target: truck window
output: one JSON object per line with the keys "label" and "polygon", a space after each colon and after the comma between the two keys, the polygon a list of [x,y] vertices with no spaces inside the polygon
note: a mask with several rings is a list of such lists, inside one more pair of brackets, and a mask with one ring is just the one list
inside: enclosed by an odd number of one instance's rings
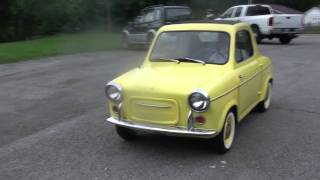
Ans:
{"label": "truck window", "polygon": [[154,15],[154,10],[152,9],[145,11],[145,15],[143,16],[144,18],[143,17],[143,22],[146,23],[154,21],[155,13]]}
{"label": "truck window", "polygon": [[268,7],[260,6],[252,6],[248,7],[247,11],[246,16],[251,16],[266,15],[271,14],[271,13]]}
{"label": "truck window", "polygon": [[240,17],[241,13],[243,8],[242,7],[238,7],[236,10],[234,17]]}
{"label": "truck window", "polygon": [[237,31],[236,38],[236,48],[235,57],[237,62],[241,62],[253,56],[253,48],[251,39],[250,34],[247,30],[242,30],[238,32]]}
{"label": "truck window", "polygon": [[155,11],[155,20],[160,20],[161,18],[161,9],[157,8]]}
{"label": "truck window", "polygon": [[168,20],[173,20],[186,19],[191,17],[191,13],[190,9],[184,8],[167,8],[165,11],[167,21]]}
{"label": "truck window", "polygon": [[222,14],[221,18],[231,18],[232,14],[233,14],[234,8],[232,8],[228,9],[225,13]]}

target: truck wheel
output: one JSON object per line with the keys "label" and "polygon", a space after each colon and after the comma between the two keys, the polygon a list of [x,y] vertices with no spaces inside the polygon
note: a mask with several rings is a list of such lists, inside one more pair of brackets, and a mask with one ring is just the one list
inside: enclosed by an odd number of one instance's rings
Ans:
{"label": "truck wheel", "polygon": [[125,49],[130,49],[131,46],[129,42],[128,36],[124,34],[122,37],[122,43],[121,41],[122,45],[122,48]]}
{"label": "truck wheel", "polygon": [[267,111],[269,108],[271,103],[272,95],[272,84],[270,81],[267,86],[266,93],[266,95],[263,101],[259,103],[257,107],[258,111],[263,112]]}
{"label": "truck wheel", "polygon": [[123,127],[119,126],[116,125],[116,130],[119,136],[123,139],[127,141],[131,141],[135,139],[136,139],[137,135],[137,132],[133,130]]}
{"label": "truck wheel", "polygon": [[281,36],[279,39],[282,45],[283,44],[289,44],[291,42],[292,38],[288,36]]}
{"label": "truck wheel", "polygon": [[153,34],[149,34],[147,38],[147,40],[146,47],[144,48],[148,49],[151,45],[152,42],[154,38],[154,35]]}
{"label": "truck wheel", "polygon": [[259,45],[260,44],[262,40],[262,36],[260,30],[258,26],[254,25],[253,27],[252,25],[252,31],[254,32],[256,39],[256,41]]}
{"label": "truck wheel", "polygon": [[218,136],[215,139],[216,150],[220,153],[224,153],[228,152],[231,148],[233,144],[235,136],[236,130],[236,116],[234,112],[233,111],[229,111],[225,119],[224,125],[222,130]]}

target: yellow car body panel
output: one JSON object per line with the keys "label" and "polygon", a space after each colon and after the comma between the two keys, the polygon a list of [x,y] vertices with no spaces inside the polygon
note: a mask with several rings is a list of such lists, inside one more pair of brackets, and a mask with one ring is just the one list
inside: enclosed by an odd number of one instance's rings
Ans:
{"label": "yellow car body panel", "polygon": [[[272,71],[271,60],[267,57],[261,55],[253,34],[249,25],[242,23],[238,23],[233,25],[225,24],[195,23],[190,23],[186,24],[181,24],[164,26],[158,31],[142,66],[132,70],[113,80],[113,82],[119,84],[123,89],[123,98],[120,116],[113,111],[112,107],[118,104],[109,101],[110,114],[114,118],[120,118],[131,123],[143,123],[161,125],[171,127],[175,127],[188,128],[188,117],[191,109],[188,103],[188,97],[195,89],[201,89],[207,92],[211,101],[209,109],[202,113],[193,112],[192,116],[195,117],[199,115],[205,117],[206,121],[204,124],[193,123],[193,127],[197,129],[212,130],[219,133],[223,126],[226,115],[232,107],[236,109],[238,122],[242,120],[259,102],[263,101],[266,94],[266,85],[272,78]],[[229,58],[227,63],[222,65],[191,63],[157,62],[151,62],[150,57],[153,47],[161,33],[170,31],[216,31],[229,33],[230,39]],[[235,45],[236,33],[241,30],[247,30],[250,34],[253,46],[253,56],[241,63],[237,63],[235,59]],[[246,77],[240,78],[240,74]]]}

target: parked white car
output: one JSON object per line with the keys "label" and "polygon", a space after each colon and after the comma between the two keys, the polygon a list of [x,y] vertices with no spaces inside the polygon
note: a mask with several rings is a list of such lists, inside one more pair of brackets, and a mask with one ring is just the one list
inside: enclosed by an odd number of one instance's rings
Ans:
{"label": "parked white car", "polygon": [[304,28],[303,21],[303,15],[299,14],[282,14],[278,11],[271,8],[271,6],[267,5],[255,4],[257,5],[245,5],[235,6],[230,8],[221,15],[217,20],[236,20],[249,23],[256,36],[258,44],[262,39],[267,38],[271,39],[275,38],[279,38],[279,39],[282,44],[286,44],[290,43],[292,39],[298,37],[298,34],[302,33]]}

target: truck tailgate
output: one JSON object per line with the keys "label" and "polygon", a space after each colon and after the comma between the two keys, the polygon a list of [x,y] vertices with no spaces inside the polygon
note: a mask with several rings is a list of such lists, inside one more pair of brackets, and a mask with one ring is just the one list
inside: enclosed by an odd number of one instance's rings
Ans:
{"label": "truck tailgate", "polygon": [[276,28],[301,28],[303,26],[302,19],[303,16],[302,15],[288,14],[277,14],[273,15],[273,27]]}

